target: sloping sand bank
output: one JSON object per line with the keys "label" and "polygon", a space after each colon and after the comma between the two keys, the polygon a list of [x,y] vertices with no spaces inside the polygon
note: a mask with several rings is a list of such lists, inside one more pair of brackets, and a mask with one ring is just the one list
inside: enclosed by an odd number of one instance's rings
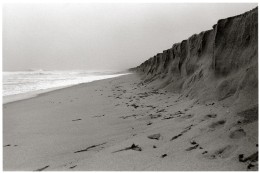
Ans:
{"label": "sloping sand bank", "polygon": [[80,85],[43,94],[33,98],[3,105],[3,150],[4,170],[26,170],[31,171],[36,170],[40,171],[99,170],[106,171],[110,170],[139,171],[145,170],[149,171],[153,170],[160,171],[168,170],[173,171],[212,170],[216,171],[227,170],[258,170],[257,154],[258,149],[257,130],[257,106],[238,112],[230,106],[224,107],[216,102],[202,103],[186,98],[179,99],[181,95],[161,90],[155,90],[148,86],[142,85],[141,80],[134,74]]}

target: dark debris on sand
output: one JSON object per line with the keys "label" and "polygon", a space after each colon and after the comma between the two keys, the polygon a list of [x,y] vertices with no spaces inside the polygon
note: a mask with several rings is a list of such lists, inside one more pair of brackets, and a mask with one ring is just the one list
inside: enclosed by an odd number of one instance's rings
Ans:
{"label": "dark debris on sand", "polygon": [[50,166],[48,165],[42,168],[40,168],[34,171],[42,171],[48,168]]}
{"label": "dark debris on sand", "polygon": [[106,142],[100,144],[89,146],[91,147],[88,147],[85,149],[74,152],[75,153],[83,152],[88,151],[88,150],[96,147],[99,146],[106,144]]}
{"label": "dark debris on sand", "polygon": [[117,152],[129,150],[142,151],[142,148],[137,145],[133,144],[129,147],[125,147],[127,148],[121,149],[113,152],[111,153],[116,153]]}

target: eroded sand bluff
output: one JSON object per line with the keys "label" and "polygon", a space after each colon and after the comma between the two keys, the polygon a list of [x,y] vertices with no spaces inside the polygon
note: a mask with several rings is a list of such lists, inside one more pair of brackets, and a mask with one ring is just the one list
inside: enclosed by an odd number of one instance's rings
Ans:
{"label": "eroded sand bluff", "polygon": [[223,101],[224,99],[228,103],[242,104],[246,107],[257,104],[257,96],[258,76],[257,72],[258,66],[258,8],[240,15],[220,20],[214,25],[212,30],[204,31],[199,34],[195,34],[186,40],[184,40],[180,43],[175,44],[169,49],[164,51],[149,59],[136,68],[130,69],[140,73],[145,83],[150,83],[160,88],[182,93],[185,97],[197,98],[201,101],[214,100]]}
{"label": "eroded sand bluff", "polygon": [[[226,146],[220,153],[229,153],[229,159],[241,162],[248,162],[247,170],[253,167],[257,169],[255,163],[258,162],[258,6],[256,8],[243,14],[219,20],[213,29],[196,34],[185,40],[180,43],[175,44],[169,49],[152,57],[137,67],[129,69],[138,73],[142,80],[142,84],[157,89],[168,90],[181,95],[179,99],[189,98],[196,101],[197,104],[206,105],[206,106],[220,104],[226,113],[222,115],[222,119],[212,126],[222,126],[222,130],[217,132],[209,137],[209,133],[203,134],[203,128],[200,129],[200,136],[202,141],[211,140],[213,148],[221,144]],[[249,157],[243,161],[245,152]],[[220,157],[224,160],[228,157]]]}

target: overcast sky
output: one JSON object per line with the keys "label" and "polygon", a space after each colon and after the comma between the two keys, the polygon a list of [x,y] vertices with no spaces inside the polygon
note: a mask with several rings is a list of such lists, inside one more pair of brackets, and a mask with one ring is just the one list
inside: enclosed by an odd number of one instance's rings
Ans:
{"label": "overcast sky", "polygon": [[110,69],[119,70],[130,68],[138,65],[147,59],[164,50],[170,48],[173,44],[181,41],[196,33],[211,29],[218,19],[224,18],[240,14],[249,10],[257,6],[257,4],[176,4],[172,3],[168,4],[136,4],[130,3],[120,4],[116,3],[106,4],[102,3],[98,4],[91,4],[87,3],[83,4],[68,3],[50,4],[5,4],[3,8],[3,71],[10,71],[34,69],[55,70],[73,70],[77,69],[94,70]]}

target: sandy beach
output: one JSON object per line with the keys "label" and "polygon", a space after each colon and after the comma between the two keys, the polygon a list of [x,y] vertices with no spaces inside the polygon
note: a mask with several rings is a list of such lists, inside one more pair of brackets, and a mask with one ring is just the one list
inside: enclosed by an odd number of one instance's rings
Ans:
{"label": "sandy beach", "polygon": [[[249,165],[253,162],[258,151],[257,130],[257,116],[246,121],[246,117],[240,114],[241,119],[240,124],[233,120],[239,115],[230,107],[222,106],[216,102],[200,103],[194,99],[184,98],[180,99],[180,95],[166,90],[157,90],[143,84],[136,73],[124,76],[83,84],[42,94],[36,97],[3,105],[3,167],[5,171],[31,171],[35,170],[42,171],[88,171],[168,171],[199,171],[203,170],[222,171],[247,170]],[[256,170],[258,166],[252,166],[249,170]],[[254,112],[254,107],[248,111]]]}

